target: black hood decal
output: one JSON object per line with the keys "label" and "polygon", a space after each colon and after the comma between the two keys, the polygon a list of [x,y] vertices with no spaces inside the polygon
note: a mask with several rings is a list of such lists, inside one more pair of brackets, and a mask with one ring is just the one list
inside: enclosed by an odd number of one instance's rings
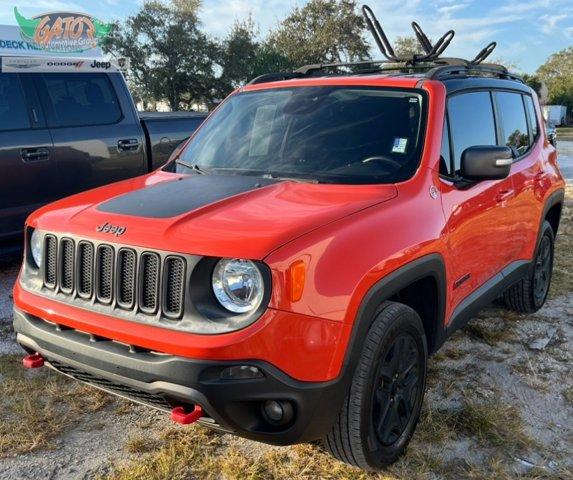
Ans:
{"label": "black hood decal", "polygon": [[100,211],[110,213],[152,218],[165,218],[174,217],[200,208],[235,195],[243,193],[278,182],[279,180],[268,179],[234,175],[193,175],[173,181],[164,182],[125,194],[121,195],[103,203],[96,208]]}

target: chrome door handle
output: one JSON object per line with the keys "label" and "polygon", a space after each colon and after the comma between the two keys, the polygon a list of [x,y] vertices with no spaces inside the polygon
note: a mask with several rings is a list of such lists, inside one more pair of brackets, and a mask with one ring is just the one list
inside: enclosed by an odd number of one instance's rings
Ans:
{"label": "chrome door handle", "polygon": [[45,161],[49,160],[50,156],[50,149],[43,147],[39,147],[37,148],[27,148],[21,149],[21,158],[23,162],[29,163]]}

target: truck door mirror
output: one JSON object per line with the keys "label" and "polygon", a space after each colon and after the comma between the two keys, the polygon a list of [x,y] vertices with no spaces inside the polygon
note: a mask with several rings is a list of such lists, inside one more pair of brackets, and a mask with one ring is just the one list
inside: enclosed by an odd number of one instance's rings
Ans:
{"label": "truck door mirror", "polygon": [[463,151],[461,159],[461,175],[464,180],[477,181],[500,179],[506,178],[509,175],[514,156],[514,153],[510,147],[496,146],[473,146]]}

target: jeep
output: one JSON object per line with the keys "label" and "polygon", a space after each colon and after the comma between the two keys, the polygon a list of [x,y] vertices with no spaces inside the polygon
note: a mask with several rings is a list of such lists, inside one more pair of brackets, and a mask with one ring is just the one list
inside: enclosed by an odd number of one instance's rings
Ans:
{"label": "jeep", "polygon": [[367,470],[380,470],[403,454],[419,419],[426,382],[428,357],[483,307],[500,298],[516,312],[536,312],[546,301],[552,274],[554,247],[564,196],[564,181],[557,166],[556,151],[547,138],[536,93],[502,66],[481,63],[493,49],[490,45],[471,61],[440,57],[452,34],[432,45],[417,25],[417,35],[426,53],[406,59],[395,56],[375,18],[366,17],[387,62],[306,66],[294,72],[263,75],[230,95],[162,168],[150,174],[84,192],[43,207],[27,218],[24,262],[14,290],[14,325],[27,368],[48,366],[75,379],[166,412],[179,424],[199,423],[276,446],[320,440],[334,457]]}

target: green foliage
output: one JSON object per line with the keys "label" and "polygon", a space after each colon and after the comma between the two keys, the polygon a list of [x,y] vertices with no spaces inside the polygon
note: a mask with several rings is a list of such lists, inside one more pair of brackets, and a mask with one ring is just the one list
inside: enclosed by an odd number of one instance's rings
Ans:
{"label": "green foliage", "polygon": [[415,54],[420,54],[424,53],[423,49],[418,41],[415,37],[404,37],[398,36],[394,42],[393,46],[395,53],[398,57],[409,57]]}
{"label": "green foliage", "polygon": [[209,102],[213,96],[215,89],[215,62],[219,49],[218,45],[203,32],[198,18],[199,0],[174,0],[169,4],[154,0],[144,2],[140,11],[127,19],[124,24],[114,29],[103,45],[105,51],[130,59],[130,82],[140,87],[140,95],[143,100],[160,99],[167,100],[172,110],[189,109],[194,102]]}
{"label": "green foliage", "polygon": [[222,67],[222,73],[220,81],[223,95],[227,93],[240,85],[244,84],[254,77],[254,67],[260,48],[260,46],[256,39],[258,33],[255,24],[250,16],[246,21],[242,22],[236,21],[228,35],[222,43],[220,63]]}
{"label": "green foliage", "polygon": [[303,8],[298,7],[294,8],[289,16],[280,23],[275,31],[270,33],[269,46],[286,57],[292,64],[300,66],[313,63],[361,60],[369,58],[369,47],[364,38],[365,24],[363,18],[357,11],[357,5],[355,0],[311,0]]}
{"label": "green foliage", "polygon": [[560,51],[550,56],[548,60],[538,69],[537,74],[540,80],[546,83],[549,91],[548,104],[566,105],[570,113],[573,108],[573,45]]}

